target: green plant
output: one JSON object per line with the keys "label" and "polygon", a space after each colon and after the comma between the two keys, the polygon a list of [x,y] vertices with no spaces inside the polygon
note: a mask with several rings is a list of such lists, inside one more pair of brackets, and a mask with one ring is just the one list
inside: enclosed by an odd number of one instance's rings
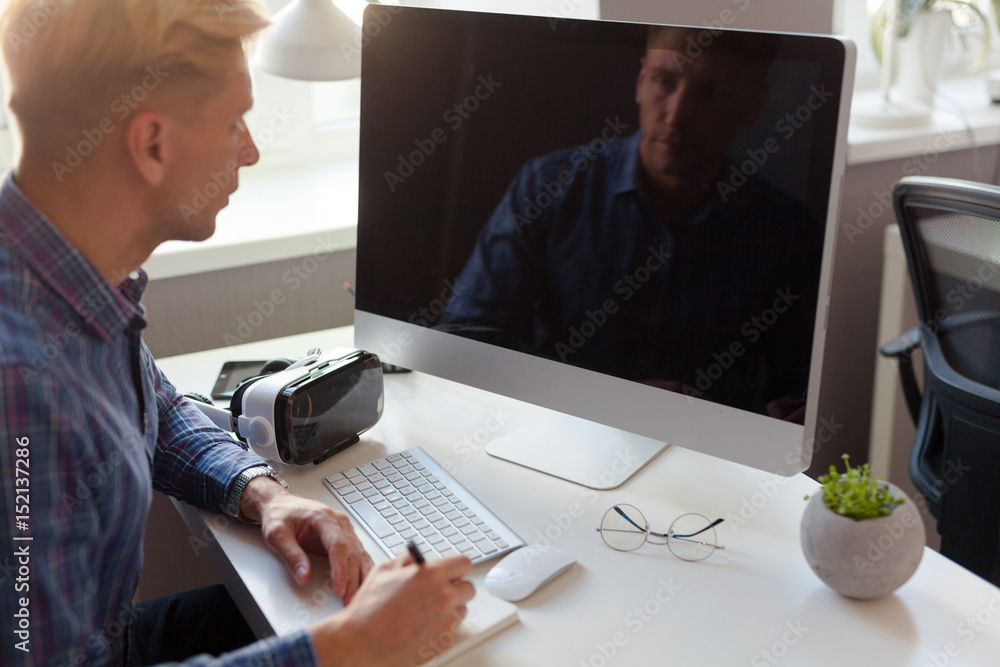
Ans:
{"label": "green plant", "polygon": [[881,477],[872,477],[868,462],[859,467],[851,468],[848,454],[842,456],[847,471],[840,474],[832,464],[827,474],[821,476],[817,479],[822,485],[823,502],[827,508],[836,513],[857,521],[890,515],[895,507],[903,503],[903,499],[891,496],[887,485],[881,482]]}

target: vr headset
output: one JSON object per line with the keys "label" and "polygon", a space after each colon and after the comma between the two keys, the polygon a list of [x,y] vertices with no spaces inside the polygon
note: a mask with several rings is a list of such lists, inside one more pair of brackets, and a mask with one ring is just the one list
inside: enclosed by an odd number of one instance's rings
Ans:
{"label": "vr headset", "polygon": [[383,411],[384,391],[381,363],[376,354],[360,350],[352,351],[338,348],[318,356],[307,357],[280,371],[247,379],[240,384],[232,395],[229,412],[196,400],[195,404],[222,428],[231,431],[255,453],[268,460],[297,465],[320,462],[358,441],[360,436],[378,422]]}

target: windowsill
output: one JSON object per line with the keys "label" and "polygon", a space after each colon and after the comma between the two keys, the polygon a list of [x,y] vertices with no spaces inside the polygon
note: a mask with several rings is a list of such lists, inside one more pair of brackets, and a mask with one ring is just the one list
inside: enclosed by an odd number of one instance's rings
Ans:
{"label": "windowsill", "polygon": [[358,163],[355,158],[336,161],[272,167],[257,166],[240,170],[240,187],[230,199],[230,203],[218,216],[215,234],[209,240],[197,243],[174,241],[161,245],[143,266],[152,280],[225,269],[353,248],[356,244],[358,187]]}
{"label": "windowsill", "polygon": [[[849,124],[847,164],[854,165],[915,156],[934,156],[938,153],[1000,143],[1000,104],[991,103],[986,89],[985,74],[980,74],[943,81],[939,86],[939,92],[930,122],[919,126],[899,127],[872,127],[853,122]],[[877,90],[855,90],[852,104],[856,108],[862,105],[875,105],[880,97]]]}

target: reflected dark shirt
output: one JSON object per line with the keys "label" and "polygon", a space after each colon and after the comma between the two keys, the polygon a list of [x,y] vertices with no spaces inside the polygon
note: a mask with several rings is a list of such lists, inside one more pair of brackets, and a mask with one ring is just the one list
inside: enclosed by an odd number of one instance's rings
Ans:
{"label": "reflected dark shirt", "polygon": [[638,156],[639,133],[596,151],[590,146],[564,150],[533,160],[520,170],[478,238],[439,326],[456,332],[613,375],[641,381],[667,380],[685,385],[686,391],[739,407],[762,411],[767,401],[805,390],[820,262],[820,230],[804,206],[759,179],[750,178],[744,186],[724,198],[716,193],[697,214],[666,224],[648,203]]}

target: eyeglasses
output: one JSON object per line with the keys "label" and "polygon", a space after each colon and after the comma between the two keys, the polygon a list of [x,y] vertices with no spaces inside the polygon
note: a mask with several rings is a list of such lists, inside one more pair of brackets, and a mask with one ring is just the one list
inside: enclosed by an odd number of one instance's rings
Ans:
{"label": "eyeglasses", "polygon": [[[598,530],[607,546],[620,551],[632,551],[639,548],[648,541],[653,544],[665,544],[676,557],[686,561],[700,561],[711,555],[716,550],[725,548],[716,544],[715,526],[723,522],[722,518],[711,521],[705,516],[695,513],[684,514],[676,519],[665,534],[651,531],[642,513],[632,505],[620,504],[607,510]],[[664,541],[653,541],[653,538],[659,538]]]}

